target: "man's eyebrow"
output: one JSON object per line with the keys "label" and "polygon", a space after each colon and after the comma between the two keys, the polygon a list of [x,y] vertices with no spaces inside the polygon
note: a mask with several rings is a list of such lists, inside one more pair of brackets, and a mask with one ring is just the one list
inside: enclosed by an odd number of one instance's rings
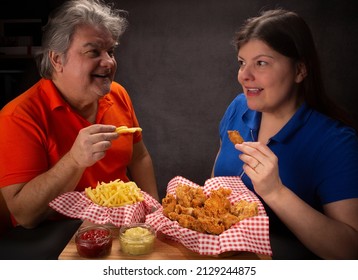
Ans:
{"label": "man's eyebrow", "polygon": [[99,44],[97,43],[89,42],[87,43],[86,43],[82,46],[85,47],[95,47],[93,48],[99,47]]}
{"label": "man's eyebrow", "polygon": [[[99,43],[93,42],[89,42],[85,43],[82,47],[87,48],[87,47],[98,48],[102,47],[103,45]],[[116,41],[111,47],[110,45],[110,49],[113,48],[117,47],[119,45]]]}

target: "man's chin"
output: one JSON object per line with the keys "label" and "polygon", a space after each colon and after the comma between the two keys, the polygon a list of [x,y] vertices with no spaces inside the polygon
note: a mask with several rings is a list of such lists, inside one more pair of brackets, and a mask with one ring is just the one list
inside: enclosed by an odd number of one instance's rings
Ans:
{"label": "man's chin", "polygon": [[110,84],[108,85],[102,86],[101,89],[98,90],[98,95],[102,97],[103,96],[104,96],[109,93],[111,88]]}

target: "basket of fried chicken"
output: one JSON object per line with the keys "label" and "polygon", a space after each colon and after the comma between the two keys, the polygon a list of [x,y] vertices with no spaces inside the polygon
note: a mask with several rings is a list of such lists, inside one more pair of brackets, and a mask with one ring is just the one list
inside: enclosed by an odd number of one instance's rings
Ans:
{"label": "basket of fried chicken", "polygon": [[239,177],[216,177],[209,179],[201,186],[181,176],[177,176],[168,183],[166,196],[162,200],[161,207],[156,211],[146,216],[146,221],[158,232],[162,233],[169,238],[181,243],[189,249],[202,255],[219,255],[226,252],[240,252],[245,251],[259,254],[272,255],[269,236],[269,219],[261,202],[256,195],[245,186]]}

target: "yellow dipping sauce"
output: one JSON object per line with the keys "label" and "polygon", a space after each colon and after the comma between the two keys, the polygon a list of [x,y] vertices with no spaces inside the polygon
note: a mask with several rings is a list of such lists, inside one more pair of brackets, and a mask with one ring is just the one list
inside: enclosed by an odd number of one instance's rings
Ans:
{"label": "yellow dipping sauce", "polygon": [[119,238],[121,251],[128,254],[135,255],[140,255],[149,253],[152,251],[155,238],[155,233],[153,229],[149,225],[143,224],[136,224],[129,226],[125,226],[121,228]]}

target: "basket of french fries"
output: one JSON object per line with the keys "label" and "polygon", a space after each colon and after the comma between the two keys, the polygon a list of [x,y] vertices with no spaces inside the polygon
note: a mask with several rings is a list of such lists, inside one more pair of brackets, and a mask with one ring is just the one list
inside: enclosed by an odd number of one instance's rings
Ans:
{"label": "basket of french fries", "polygon": [[161,207],[156,211],[146,216],[146,223],[150,224],[155,230],[161,232],[169,238],[181,243],[189,249],[203,255],[219,255],[228,252],[236,252],[245,251],[268,255],[272,255],[269,236],[269,220],[263,205],[256,195],[245,186],[239,177],[216,177],[207,180],[203,187],[187,179],[177,176],[168,183],[166,196],[162,201]]}
{"label": "basket of french fries", "polygon": [[152,196],[143,191],[133,182],[124,182],[118,179],[107,183],[103,182],[99,183],[94,188],[90,187],[86,188],[84,192],[67,192],[59,196],[48,204],[51,208],[64,215],[72,218],[76,218],[84,220],[88,220],[96,224],[112,224],[118,227],[125,224],[138,223],[143,222],[147,214],[160,207],[159,202],[155,200]]}

